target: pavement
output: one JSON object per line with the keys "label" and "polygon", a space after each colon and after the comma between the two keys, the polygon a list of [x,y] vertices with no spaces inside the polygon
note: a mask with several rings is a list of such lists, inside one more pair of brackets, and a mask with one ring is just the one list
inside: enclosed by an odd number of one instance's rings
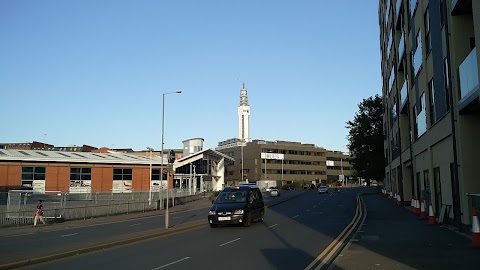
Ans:
{"label": "pavement", "polygon": [[[366,209],[366,215],[355,234],[351,237],[349,242],[332,262],[328,268],[329,270],[358,269],[392,270],[401,269],[480,269],[480,249],[472,247],[470,232],[461,233],[447,225],[428,225],[426,221],[409,211],[408,207],[397,206],[392,200],[377,193],[370,193],[362,196]],[[0,229],[0,237],[5,237],[33,233],[44,230],[71,228],[116,222],[156,215],[163,215],[165,210],[114,216],[104,217],[85,220],[77,220],[43,226],[41,224],[37,227],[29,226],[5,228]],[[160,228],[154,232],[148,231],[149,235],[140,235],[126,239],[120,239],[103,247],[96,246],[82,251],[86,252],[101,248],[105,248],[140,240],[145,237],[158,236],[207,225],[206,218],[203,222],[189,223],[170,229]],[[206,197],[202,199],[170,208],[170,213],[210,207],[211,203]],[[9,265],[0,265],[0,269],[7,269],[22,266],[20,262]],[[64,257],[70,255],[66,253],[55,257],[44,257],[43,261]],[[300,191],[292,196],[283,200],[292,199],[304,193]],[[24,262],[24,265],[41,262]]]}
{"label": "pavement", "polygon": [[387,269],[391,270],[402,269],[455,269],[459,270],[480,269],[480,249],[472,247],[472,242],[470,232],[462,233],[447,225],[428,225],[427,221],[409,211],[409,207],[399,206],[386,197],[377,193],[362,195],[366,208],[366,217],[356,233],[347,245],[333,262],[328,269],[333,270],[351,269],[380,270]]}

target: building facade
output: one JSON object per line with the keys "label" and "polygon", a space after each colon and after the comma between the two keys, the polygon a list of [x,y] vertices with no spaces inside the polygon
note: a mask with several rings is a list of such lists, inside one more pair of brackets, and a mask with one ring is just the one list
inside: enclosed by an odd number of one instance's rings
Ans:
{"label": "building facade", "polygon": [[[135,154],[116,152],[104,152],[100,153],[30,150],[8,150],[0,149],[0,192],[7,192],[11,190],[31,190],[41,193],[57,191],[68,193],[124,193],[157,191],[161,188],[186,188],[193,192],[211,191],[215,188],[224,186],[224,159],[232,160],[218,152],[208,149],[189,155],[189,159],[181,158],[169,163],[170,155],[163,159],[159,156],[145,152]],[[199,180],[192,183],[192,171],[185,172],[192,164],[196,166],[193,177]],[[186,179],[190,179],[190,183],[186,183]],[[173,155],[178,154],[173,150]]]}
{"label": "building facade", "polygon": [[480,165],[476,156],[480,151],[480,134],[479,71],[480,55],[477,49],[480,44],[480,1],[464,0],[379,0],[379,14],[381,65],[383,82],[382,93],[384,108],[384,141],[386,178],[384,182],[387,191],[399,195],[403,204],[409,204],[412,199],[422,200],[428,206],[431,201],[436,216],[443,212],[445,218],[461,228],[463,224],[470,224],[473,197],[467,194],[480,193],[480,182],[476,168]]}
{"label": "building facade", "polygon": [[338,151],[330,151],[312,144],[304,144],[296,142],[254,140],[244,144],[234,145],[230,147],[219,146],[216,150],[233,158],[234,161],[226,164],[226,181],[227,185],[235,184],[246,181],[250,182],[254,182],[262,188],[290,184],[295,182],[301,185],[308,184],[316,184],[335,185],[344,179],[352,183],[357,181],[356,176],[354,180],[354,172],[349,162],[349,155]]}

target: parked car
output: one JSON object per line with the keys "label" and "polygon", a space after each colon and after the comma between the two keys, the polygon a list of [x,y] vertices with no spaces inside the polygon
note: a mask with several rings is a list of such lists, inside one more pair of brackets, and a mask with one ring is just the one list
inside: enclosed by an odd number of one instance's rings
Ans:
{"label": "parked car", "polygon": [[274,197],[279,196],[280,196],[280,191],[277,189],[272,188],[271,190],[270,188],[270,196]]}
{"label": "parked car", "polygon": [[327,186],[319,186],[318,190],[317,188],[319,194],[327,193],[327,195],[329,191]]}
{"label": "parked car", "polygon": [[258,186],[252,185],[241,185],[237,186],[227,187],[217,196],[210,209],[208,215],[208,221],[211,228],[219,226],[217,225],[237,224],[241,224],[245,226],[250,226],[251,223],[257,221],[263,222],[265,209],[262,194]]}

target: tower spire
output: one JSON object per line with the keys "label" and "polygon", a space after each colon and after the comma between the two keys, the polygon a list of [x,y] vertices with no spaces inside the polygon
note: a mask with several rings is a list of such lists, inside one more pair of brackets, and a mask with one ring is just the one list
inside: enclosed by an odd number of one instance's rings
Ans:
{"label": "tower spire", "polygon": [[248,102],[247,89],[245,87],[245,83],[243,83],[240,96],[240,106],[249,106]]}
{"label": "tower spire", "polygon": [[243,83],[240,95],[240,104],[238,108],[239,131],[239,136],[238,138],[244,142],[248,142],[250,139],[250,132],[249,128],[250,120],[249,122],[250,116],[250,107],[248,103],[247,90],[245,87],[245,83]]}

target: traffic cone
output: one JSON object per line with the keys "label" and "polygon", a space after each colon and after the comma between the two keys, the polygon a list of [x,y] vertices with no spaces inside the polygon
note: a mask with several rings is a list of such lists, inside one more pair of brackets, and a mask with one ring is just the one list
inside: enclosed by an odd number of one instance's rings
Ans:
{"label": "traffic cone", "polygon": [[416,203],[415,208],[416,208],[415,210],[415,214],[420,214],[421,210],[420,209],[420,201],[416,196],[415,205]]}
{"label": "traffic cone", "polygon": [[415,197],[412,197],[411,202],[411,212],[414,213],[415,213]]}
{"label": "traffic cone", "polygon": [[472,247],[480,247],[480,229],[479,222],[477,214],[475,207],[473,207],[472,214]]}
{"label": "traffic cone", "polygon": [[428,223],[429,225],[433,225],[436,224],[436,218],[434,214],[432,203],[430,200],[429,205],[429,214]]}
{"label": "traffic cone", "polygon": [[425,205],[423,200],[421,198],[420,203],[421,204],[420,211],[420,218],[422,219],[426,219],[427,217],[427,215],[425,211]]}
{"label": "traffic cone", "polygon": [[400,194],[397,194],[398,199],[397,200],[397,205],[401,206],[402,204],[402,200]]}

